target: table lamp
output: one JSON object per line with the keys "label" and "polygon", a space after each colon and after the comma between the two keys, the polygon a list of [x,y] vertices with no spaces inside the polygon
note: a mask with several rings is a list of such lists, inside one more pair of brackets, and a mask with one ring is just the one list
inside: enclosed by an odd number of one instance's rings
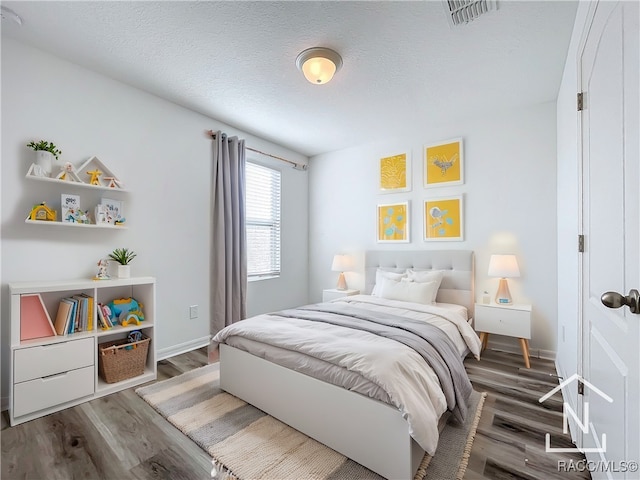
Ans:
{"label": "table lamp", "polygon": [[489,264],[488,275],[494,277],[500,277],[499,286],[496,295],[495,300],[497,304],[512,304],[512,300],[508,286],[507,278],[519,277],[520,275],[519,269],[515,255],[491,255]]}
{"label": "table lamp", "polygon": [[347,271],[351,269],[351,258],[347,255],[335,255],[333,259],[332,266],[332,271],[340,272],[336,289],[339,290],[347,290],[347,286],[344,274],[344,271]]}

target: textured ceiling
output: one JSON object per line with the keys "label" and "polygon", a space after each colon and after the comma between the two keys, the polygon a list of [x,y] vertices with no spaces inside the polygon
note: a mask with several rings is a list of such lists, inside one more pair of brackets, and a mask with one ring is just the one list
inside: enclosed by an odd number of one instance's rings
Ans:
{"label": "textured ceiling", "polygon": [[[274,2],[218,1],[76,2],[1,2],[23,17],[23,27],[2,21],[2,36],[11,37],[214,118],[232,126],[309,156],[415,132],[426,138],[429,127],[467,117],[477,117],[497,110],[553,101],[557,95],[577,5],[576,1],[498,1],[498,9],[462,27],[450,28],[442,1],[399,2],[383,1]],[[319,86],[308,83],[294,65],[298,52],[313,46],[327,46],[341,53],[345,65],[331,83]]]}

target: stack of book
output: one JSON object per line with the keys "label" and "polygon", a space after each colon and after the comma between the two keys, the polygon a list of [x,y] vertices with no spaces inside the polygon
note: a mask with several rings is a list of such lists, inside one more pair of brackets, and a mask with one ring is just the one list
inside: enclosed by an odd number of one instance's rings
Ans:
{"label": "stack of book", "polygon": [[94,298],[86,294],[80,294],[61,299],[59,305],[54,326],[58,335],[66,335],[86,331],[90,331],[94,329]]}
{"label": "stack of book", "polygon": [[110,312],[109,308],[105,305],[98,303],[97,306],[97,312],[98,318],[100,325],[101,330],[107,330],[113,328],[113,323],[110,317]]}

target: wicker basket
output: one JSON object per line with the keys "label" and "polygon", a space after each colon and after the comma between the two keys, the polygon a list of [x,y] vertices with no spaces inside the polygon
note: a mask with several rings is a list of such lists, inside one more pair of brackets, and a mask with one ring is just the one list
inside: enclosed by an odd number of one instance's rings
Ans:
{"label": "wicker basket", "polygon": [[125,339],[103,343],[99,345],[98,362],[99,360],[99,374],[106,383],[114,383],[143,374],[146,362],[149,345],[151,339],[143,335],[140,341],[130,343]]}

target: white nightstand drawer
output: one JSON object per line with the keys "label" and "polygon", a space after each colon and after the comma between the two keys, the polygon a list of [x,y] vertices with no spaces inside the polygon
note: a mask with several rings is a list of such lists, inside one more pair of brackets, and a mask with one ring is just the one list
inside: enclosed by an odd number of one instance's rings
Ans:
{"label": "white nightstand drawer", "polygon": [[330,289],[324,289],[323,292],[323,302],[325,302],[344,297],[359,294],[360,292],[359,290],[351,289],[346,290]]}
{"label": "white nightstand drawer", "polygon": [[94,394],[94,386],[95,370],[93,366],[83,368],[59,374],[16,384],[14,388],[13,405],[13,415],[17,417],[90,395]]}
{"label": "white nightstand drawer", "polygon": [[510,336],[527,339],[531,339],[531,327],[530,322],[531,312],[530,308],[524,308],[522,309],[476,304],[475,309],[475,327],[476,331]]}
{"label": "white nightstand drawer", "polygon": [[94,365],[95,346],[93,337],[69,341],[15,350],[14,355],[14,383],[21,382],[64,372],[71,370]]}

